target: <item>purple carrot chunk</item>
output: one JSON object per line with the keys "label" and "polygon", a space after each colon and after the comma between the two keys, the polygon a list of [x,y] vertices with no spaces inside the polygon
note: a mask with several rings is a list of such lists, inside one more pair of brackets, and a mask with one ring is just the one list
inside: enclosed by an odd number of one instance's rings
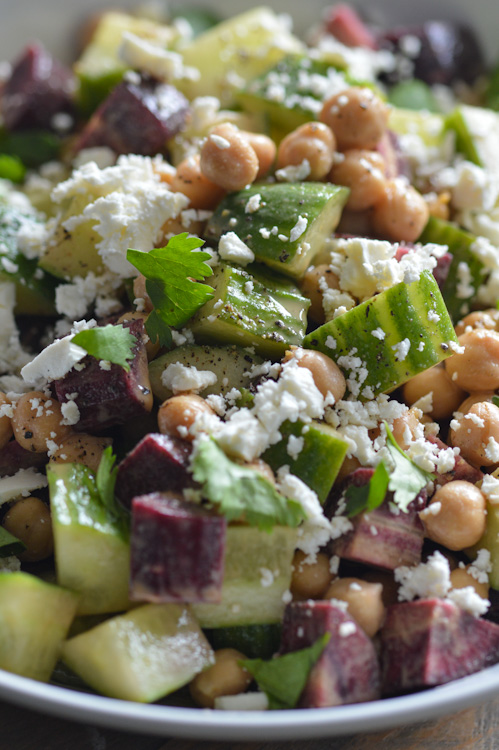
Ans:
{"label": "purple carrot chunk", "polygon": [[12,476],[22,469],[26,469],[33,468],[40,469],[47,464],[48,458],[46,453],[38,453],[24,449],[16,440],[10,440],[0,451],[0,476]]}
{"label": "purple carrot chunk", "polygon": [[133,355],[128,373],[121,365],[112,364],[103,369],[101,361],[89,356],[82,360],[83,369],[74,368],[65,376],[54,383],[57,398],[62,404],[72,399],[79,408],[80,418],[75,427],[78,431],[92,432],[99,431],[112,425],[121,424],[150,411],[152,407],[152,395],[149,378],[147,356],[143,340],[144,328],[143,321],[139,319],[122,323],[137,339],[132,351]]}
{"label": "purple carrot chunk", "polygon": [[142,80],[137,83],[125,80],[116,86],[92,117],[80,136],[75,147],[75,151],[94,146],[106,146],[119,154],[132,153],[144,155],[152,155],[165,150],[166,142],[183,128],[189,108],[188,100],[175,87],[150,80]]}
{"label": "purple carrot chunk", "polygon": [[477,618],[465,611],[449,600],[427,599],[396,604],[388,607],[386,620],[381,632],[381,668],[383,695],[392,695],[440,685],[476,672],[499,661],[499,626],[492,622]]}
{"label": "purple carrot chunk", "polygon": [[[348,532],[332,543],[332,551],[341,558],[391,571],[402,565],[411,566],[420,563],[424,536],[424,528],[419,518],[418,511],[424,508],[426,501],[426,496],[422,491],[410,505],[407,512],[393,513],[393,493],[388,491],[384,501],[377,509],[359,514],[351,519],[353,529]],[[337,498],[328,501],[326,513],[330,518],[334,515],[339,499],[350,484],[360,487],[368,483],[374,470],[369,468],[360,468],[347,477]]]}
{"label": "purple carrot chunk", "polygon": [[130,599],[154,602],[220,602],[224,570],[225,544],[227,522],[225,518],[192,502],[185,501],[180,494],[169,492],[160,492],[134,497],[132,506]]}
{"label": "purple carrot chunk", "polygon": [[143,438],[119,465],[115,490],[117,497],[125,507],[131,507],[132,501],[134,497],[156,492],[179,491],[188,486],[192,486],[192,479],[188,471],[192,447],[190,442],[158,433],[150,433]]}
{"label": "purple carrot chunk", "polygon": [[54,118],[58,113],[72,114],[74,110],[73,98],[75,87],[74,78],[70,70],[57,61],[40,44],[31,44],[25,48],[18,60],[14,62],[12,72],[2,90],[1,107],[5,126],[8,130],[43,129],[54,129]]}
{"label": "purple carrot chunk", "polygon": [[310,600],[305,602],[294,602],[286,606],[283,621],[280,653],[286,653],[309,647],[326,633],[330,633],[330,639],[321,656],[311,671],[306,685],[300,699],[300,707],[318,708],[357,703],[374,700],[380,697],[380,679],[379,666],[373,642],[349,614],[332,601],[327,600],[315,601]]}

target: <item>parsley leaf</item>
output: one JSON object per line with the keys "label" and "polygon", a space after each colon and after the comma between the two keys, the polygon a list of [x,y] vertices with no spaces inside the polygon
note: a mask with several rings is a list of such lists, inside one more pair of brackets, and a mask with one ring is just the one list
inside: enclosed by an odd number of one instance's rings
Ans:
{"label": "parsley leaf", "polygon": [[219,510],[229,521],[244,518],[251,525],[256,525],[262,530],[270,532],[275,524],[296,527],[305,517],[305,513],[300,503],[286,498],[277,491],[273,484],[255,470],[236,463],[227,457],[213,439],[208,439],[201,442],[196,449],[191,465],[194,479],[202,485],[202,493],[206,499],[219,506]]}
{"label": "parsley leaf", "polygon": [[493,397],[492,395],[492,404],[499,407],[499,397],[494,395]]}
{"label": "parsley leaf", "polygon": [[420,491],[426,486],[428,482],[434,479],[434,475],[418,467],[400,448],[396,442],[391,431],[385,421],[385,427],[387,435],[386,447],[392,461],[393,467],[390,471],[388,487],[394,494],[394,502],[403,512],[407,512],[409,504],[413,501]]}
{"label": "parsley leaf", "polygon": [[14,536],[2,526],[0,526],[0,558],[21,554],[26,548],[25,544],[20,540]]}
{"label": "parsley leaf", "polygon": [[79,332],[72,337],[72,342],[84,349],[92,356],[98,359],[108,361],[122,366],[127,371],[131,370],[128,361],[133,359],[133,348],[136,343],[137,339],[128,329],[121,325],[115,325],[109,324],[109,325],[87,329]]}
{"label": "parsley leaf", "polygon": [[345,496],[347,501],[346,508],[346,515],[350,518],[364,511],[371,511],[379,507],[384,501],[388,487],[389,481],[389,474],[382,460],[376,468],[369,482],[362,486],[350,485],[346,491]]}
{"label": "parsley leaf", "polygon": [[310,647],[296,651],[265,661],[261,659],[243,660],[239,662],[257,681],[259,688],[267,694],[270,709],[288,709],[296,706],[307,682],[311,670],[322,654],[330,638],[330,633],[326,633]]}
{"label": "parsley leaf", "polygon": [[195,250],[204,244],[202,240],[194,237],[189,237],[187,232],[172,237],[166,247],[154,249],[147,253],[129,248],[127,258],[146,278],[146,289],[155,308],[148,317],[146,324],[146,330],[152,341],[159,339],[161,346],[170,346],[172,341],[170,327],[179,327],[185,324],[203,304],[213,297],[214,291],[212,287],[198,282],[212,275],[213,271],[206,262],[210,257],[209,253]]}

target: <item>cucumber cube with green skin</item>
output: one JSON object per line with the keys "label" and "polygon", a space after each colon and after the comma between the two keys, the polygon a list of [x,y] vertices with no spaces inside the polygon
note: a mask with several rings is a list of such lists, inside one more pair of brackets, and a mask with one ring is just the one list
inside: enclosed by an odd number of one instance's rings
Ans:
{"label": "cucumber cube with green skin", "polygon": [[[222,201],[208,223],[206,233],[208,239],[219,240],[224,233],[233,232],[253,251],[256,260],[294,279],[300,279],[322,248],[325,241],[335,230],[349,195],[348,188],[320,182],[302,182],[281,184],[255,184],[238,192],[230,194]],[[259,206],[255,209],[248,203],[252,198]]]}
{"label": "cucumber cube with green skin", "polygon": [[256,658],[269,659],[279,651],[281,636],[281,624],[273,624],[238,626],[223,628],[205,629],[205,635],[215,651],[224,648],[232,648],[244,654],[246,658]]}
{"label": "cucumber cube with green skin", "polygon": [[[348,444],[334,429],[328,425],[317,422],[308,424],[298,421],[294,423],[286,422],[279,428],[283,439],[268,449],[262,457],[271,467],[275,471],[283,465],[289,465],[290,472],[298,477],[316,493],[321,503],[324,503],[337,476],[347,452]],[[292,456],[292,447],[290,450],[290,437],[294,437],[304,442],[296,458]]]}
{"label": "cucumber cube with green skin", "polygon": [[215,288],[214,297],[201,308],[188,325],[197,341],[218,344],[234,344],[244,347],[253,346],[258,355],[279,358],[290,345],[300,345],[305,334],[307,313],[310,301],[302,295],[293,282],[259,266],[250,266],[246,269],[221,262],[207,282]]}
{"label": "cucumber cube with green skin", "polygon": [[236,92],[248,81],[259,75],[270,66],[275,64],[287,54],[302,52],[304,48],[302,43],[289,31],[285,23],[272,9],[265,7],[257,7],[222,22],[196,37],[192,42],[184,46],[181,51],[185,65],[193,67],[199,71],[199,78],[184,79],[176,83],[179,89],[190,99],[200,96],[216,96],[224,106],[234,102]]}
{"label": "cucumber cube with green skin", "polygon": [[232,346],[215,347],[211,346],[185,345],[175,348],[152,361],[149,365],[149,373],[152,391],[156,398],[163,401],[175,394],[163,384],[162,377],[163,373],[169,365],[179,363],[187,367],[193,367],[201,371],[209,371],[215,374],[217,378],[215,384],[207,386],[198,392],[204,397],[213,394],[225,395],[234,388],[239,390],[249,386],[251,367],[262,363],[262,358],[240,347]]}
{"label": "cucumber cube with green skin", "polygon": [[[441,290],[449,315],[455,324],[470,311],[470,303],[483,282],[486,271],[484,264],[473,251],[473,245],[476,240],[475,236],[451,223],[431,216],[429,221],[419,240],[423,243],[432,243],[448,246],[449,251],[452,255],[452,261],[446,278]],[[465,264],[466,283],[462,284],[460,278],[463,268],[461,264]]]}
{"label": "cucumber cube with green skin", "polygon": [[121,12],[111,11],[102,15],[89,43],[76,63],[74,67],[79,83],[77,99],[82,115],[89,116],[108,95],[111,91],[122,79],[128,68],[120,57],[119,51],[121,46],[124,32],[129,32],[147,41],[166,47],[174,41],[178,35],[174,28],[159,24],[149,20]]}
{"label": "cucumber cube with green skin", "polygon": [[52,464],[47,472],[49,484],[54,540],[54,549],[58,583],[79,593],[78,614],[94,614],[118,612],[128,608],[129,604],[128,592],[130,569],[130,558],[128,516],[124,510],[109,511],[103,504],[98,493],[94,474],[86,467],[79,464]]}
{"label": "cucumber cube with green skin", "polygon": [[123,615],[112,618],[90,630],[66,641],[63,647],[62,660],[91,687],[109,697],[146,703],[154,701],[174,691],[188,683],[195,675],[214,662],[213,651],[187,606],[174,604],[149,604],[137,608]]}
{"label": "cucumber cube with green skin", "polygon": [[498,505],[487,502],[486,530],[478,543],[471,548],[465,550],[470,560],[474,560],[480,550],[485,549],[490,553],[490,559],[491,569],[488,575],[490,585],[494,590],[499,590],[499,507]]}
{"label": "cucumber cube with green skin", "polygon": [[485,169],[495,175],[499,175],[499,114],[488,109],[466,105],[459,105],[454,111],[449,114],[446,120],[446,129],[454,131],[456,135],[456,149],[464,155],[466,159]]}
{"label": "cucumber cube with green skin", "polygon": [[240,525],[227,527],[224,583],[222,587],[222,601],[218,604],[193,604],[192,609],[203,628],[215,628],[235,626],[260,625],[280,622],[284,609],[283,596],[290,586],[292,569],[292,561],[297,538],[297,530],[289,527],[276,526],[270,533],[261,532],[258,528]]}
{"label": "cucumber cube with green skin", "polygon": [[49,680],[58,658],[61,646],[66,636],[76,611],[78,595],[24,572],[0,572],[0,668],[16,674],[42,681]]}
{"label": "cucumber cube with green skin", "polygon": [[381,393],[390,392],[417,374],[433,366],[453,354],[452,343],[457,343],[457,338],[443,299],[433,275],[428,271],[423,271],[418,280],[411,283],[401,282],[328,322],[306,336],[303,345],[307,348],[316,349],[333,358],[346,375],[348,391],[356,397],[371,398]]}
{"label": "cucumber cube with green skin", "polygon": [[427,147],[437,147],[441,145],[444,132],[444,119],[442,115],[425,111],[410,110],[398,107],[391,107],[389,114],[388,127],[400,136],[407,135],[418,136]]}

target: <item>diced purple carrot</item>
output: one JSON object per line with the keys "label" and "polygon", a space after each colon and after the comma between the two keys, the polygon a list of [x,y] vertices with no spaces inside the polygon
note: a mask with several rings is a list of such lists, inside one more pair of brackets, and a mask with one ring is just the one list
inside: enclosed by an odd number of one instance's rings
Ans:
{"label": "diced purple carrot", "polygon": [[305,602],[294,602],[286,606],[283,621],[280,653],[286,653],[309,647],[326,633],[330,633],[330,639],[321,656],[311,671],[307,683],[300,699],[300,707],[319,708],[356,703],[374,700],[380,697],[380,677],[378,661],[373,643],[358,624],[345,611],[332,601],[327,600],[314,601],[310,600]]}
{"label": "diced purple carrot", "polygon": [[188,486],[192,486],[192,478],[188,471],[192,447],[191,443],[174,437],[157,433],[152,433],[145,436],[123,460],[119,465],[115,491],[118,498],[125,507],[130,507],[134,497],[156,492],[180,491]]}
{"label": "diced purple carrot", "polygon": [[6,444],[0,451],[0,476],[12,476],[22,469],[27,469],[32,468],[41,469],[48,461],[47,453],[38,453],[24,449],[17,441],[13,439]]}
{"label": "diced purple carrot", "polygon": [[192,502],[185,501],[181,495],[169,491],[138,496],[133,499],[132,506],[130,599],[154,602],[220,602],[224,570],[225,544],[227,522],[225,518]]}
{"label": "diced purple carrot", "polygon": [[465,611],[449,600],[427,599],[395,604],[388,608],[385,624],[380,632],[381,640],[381,662],[383,695],[392,695],[437,686],[479,671],[499,661],[499,626],[492,622],[477,618]]}

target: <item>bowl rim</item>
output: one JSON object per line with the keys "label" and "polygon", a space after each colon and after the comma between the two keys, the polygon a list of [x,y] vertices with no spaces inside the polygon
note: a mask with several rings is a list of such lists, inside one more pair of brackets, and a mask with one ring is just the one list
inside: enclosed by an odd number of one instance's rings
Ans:
{"label": "bowl rim", "polygon": [[310,739],[371,732],[430,720],[474,706],[496,696],[499,691],[499,664],[477,673],[425,691],[366,703],[318,709],[275,711],[219,711],[163,705],[135,703],[41,682],[0,670],[0,698],[26,708],[71,720],[120,730],[152,735],[166,735],[188,739],[231,741]]}

